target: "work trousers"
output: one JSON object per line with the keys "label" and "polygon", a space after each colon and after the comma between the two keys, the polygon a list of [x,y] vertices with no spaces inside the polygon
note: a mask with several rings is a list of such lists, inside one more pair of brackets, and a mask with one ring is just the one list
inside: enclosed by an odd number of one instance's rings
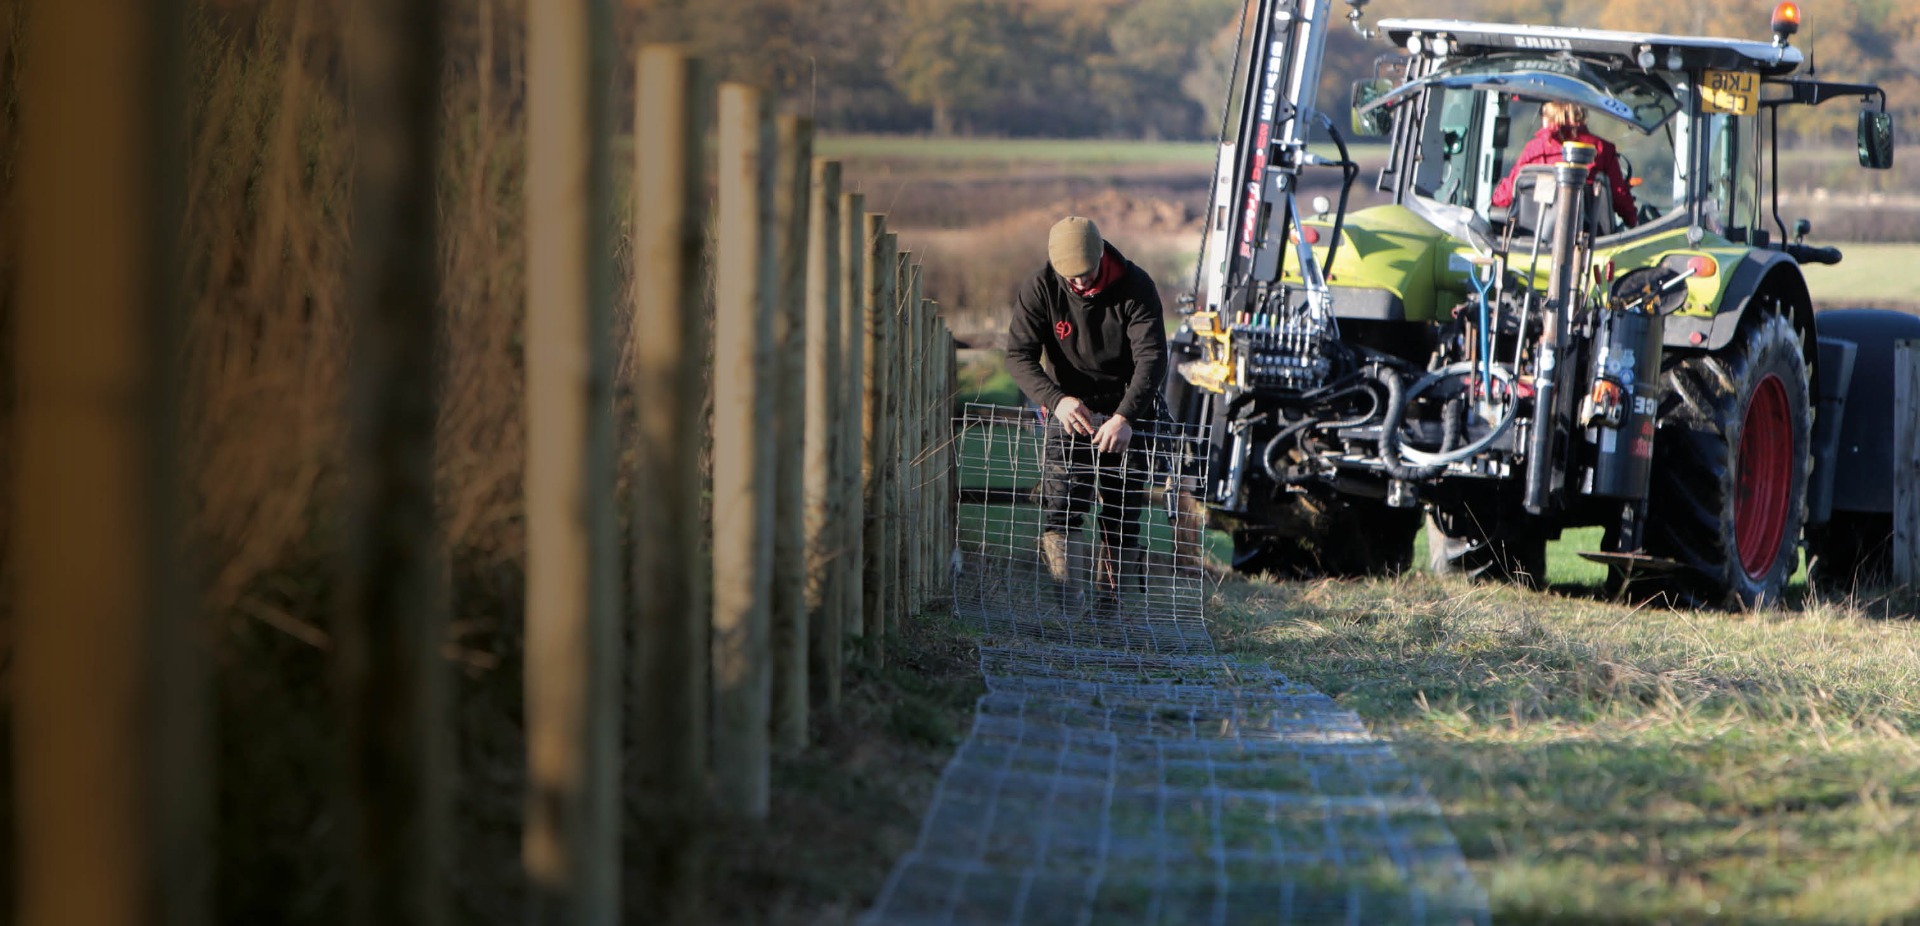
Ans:
{"label": "work trousers", "polygon": [[1039,488],[1043,510],[1043,530],[1068,534],[1098,505],[1095,528],[1101,550],[1108,553],[1136,547],[1141,513],[1148,502],[1149,477],[1146,427],[1137,428],[1128,450],[1118,453],[1104,453],[1095,448],[1090,437],[1071,434],[1050,417],[1045,429]]}

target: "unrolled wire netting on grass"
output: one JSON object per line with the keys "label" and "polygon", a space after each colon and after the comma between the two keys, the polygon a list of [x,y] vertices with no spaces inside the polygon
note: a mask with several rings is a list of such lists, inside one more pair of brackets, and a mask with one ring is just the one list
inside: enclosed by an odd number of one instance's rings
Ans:
{"label": "unrolled wire netting on grass", "polygon": [[[970,405],[956,425],[958,504],[953,607],[984,630],[980,654],[989,692],[978,703],[974,728],[944,772],[917,845],[894,869],[866,923],[1485,923],[1485,901],[1429,795],[1387,746],[1331,699],[1255,663],[1225,661],[1216,653],[1205,625],[1204,522],[1192,500],[1203,484],[1208,451],[1201,430],[1175,425],[1140,428],[1127,459],[1059,453],[1067,435],[1033,410]],[[1047,554],[1042,536],[1061,529],[1058,492],[1106,488],[1121,478],[1137,481],[1137,510],[1072,509],[1069,570]],[[1117,544],[1116,513],[1138,519],[1138,544]],[[1080,460],[1075,473],[1043,472],[1048,458]]]}
{"label": "unrolled wire netting on grass", "polygon": [[[1064,642],[1161,651],[1183,647],[1210,648],[1202,620],[1205,598],[1204,523],[1194,499],[1203,476],[1206,447],[1197,427],[1163,422],[1139,424],[1125,454],[1103,454],[1033,409],[972,405],[958,422],[958,504],[954,589],[955,613],[982,622],[987,629]],[[1048,563],[1043,537],[1049,530],[1064,537],[1066,582],[1061,581],[1059,563]],[[1070,458],[1070,465],[1047,467],[1048,457]],[[1069,520],[1063,531],[1058,521],[1061,511]]]}

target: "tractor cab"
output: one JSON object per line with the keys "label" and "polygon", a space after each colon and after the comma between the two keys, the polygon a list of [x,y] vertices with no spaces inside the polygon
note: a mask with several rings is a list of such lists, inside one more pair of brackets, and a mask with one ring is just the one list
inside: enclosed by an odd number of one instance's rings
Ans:
{"label": "tractor cab", "polygon": [[[1407,53],[1402,80],[1366,79],[1354,85],[1353,124],[1356,134],[1392,137],[1391,151],[1378,188],[1428,219],[1471,216],[1510,241],[1529,242],[1552,215],[1545,202],[1560,139],[1574,133],[1542,126],[1546,103],[1582,115],[1585,133],[1611,147],[1595,170],[1585,221],[1598,249],[1671,230],[1687,228],[1694,239],[1710,234],[1731,242],[1765,246],[1788,237],[1786,227],[1762,200],[1763,172],[1772,159],[1762,158],[1763,123],[1781,107],[1853,96],[1879,105],[1860,114],[1858,147],[1864,167],[1891,166],[1891,123],[1880,88],[1790,77],[1803,60],[1790,44],[1441,20],[1386,20],[1379,28]],[[1536,155],[1516,170],[1532,141]]]}

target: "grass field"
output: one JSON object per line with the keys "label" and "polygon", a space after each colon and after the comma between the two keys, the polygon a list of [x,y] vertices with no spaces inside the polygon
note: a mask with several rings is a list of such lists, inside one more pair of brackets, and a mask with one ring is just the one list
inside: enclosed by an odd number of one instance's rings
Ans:
{"label": "grass field", "polygon": [[1833,605],[1751,615],[1641,610],[1587,600],[1415,576],[1393,581],[1291,584],[1230,581],[1220,586],[1209,611],[1222,645],[1322,689],[1389,736],[1439,801],[1500,922],[1910,922],[1920,911],[1920,699],[1920,627]]}
{"label": "grass field", "polygon": [[1870,303],[1920,303],[1920,254],[1920,244],[1867,244],[1849,243],[1838,245],[1844,254],[1842,263],[1834,266],[1810,265],[1803,267],[1809,290],[1817,302],[1827,305],[1855,302]]}

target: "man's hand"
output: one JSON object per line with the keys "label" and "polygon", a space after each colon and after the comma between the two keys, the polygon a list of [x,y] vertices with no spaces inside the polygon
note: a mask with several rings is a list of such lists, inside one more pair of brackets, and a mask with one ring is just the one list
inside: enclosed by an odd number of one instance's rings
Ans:
{"label": "man's hand", "polygon": [[1060,400],[1053,410],[1055,416],[1069,433],[1085,436],[1095,435],[1095,427],[1091,415],[1081,401],[1076,398],[1069,396]]}
{"label": "man's hand", "polygon": [[1129,445],[1133,432],[1129,423],[1125,417],[1118,415],[1112,415],[1100,426],[1092,441],[1101,452],[1116,453],[1125,451]]}

